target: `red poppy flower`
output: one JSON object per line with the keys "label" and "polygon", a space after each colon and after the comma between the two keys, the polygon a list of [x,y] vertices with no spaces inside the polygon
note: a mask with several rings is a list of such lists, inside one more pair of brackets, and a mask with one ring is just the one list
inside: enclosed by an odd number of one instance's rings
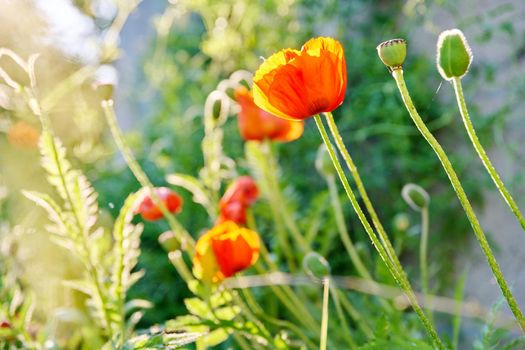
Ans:
{"label": "red poppy flower", "polygon": [[240,111],[238,115],[238,125],[240,133],[244,140],[249,140],[262,141],[266,139],[282,142],[289,142],[297,139],[302,135],[304,128],[304,122],[300,121],[294,121],[284,120],[275,116],[267,112],[255,105],[251,92],[246,87],[242,86],[235,90],[235,98],[240,106]]}
{"label": "red poppy flower", "polygon": [[[145,190],[144,194],[145,193],[135,211],[135,214],[140,214],[144,220],[155,221],[161,219],[163,216],[162,212],[158,206],[154,202],[151,196],[147,195]],[[175,192],[168,188],[164,187],[158,187],[154,189],[156,194],[170,213],[177,213],[181,211],[183,202],[181,197]]]}
{"label": "red poppy flower", "polygon": [[196,244],[196,251],[193,261],[194,266],[193,270],[196,277],[202,281],[217,283],[228,277],[253,265],[257,260],[259,256],[260,246],[260,240],[257,233],[248,229],[239,227],[233,221],[227,221],[216,226],[199,238]]}
{"label": "red poppy flower", "polygon": [[336,39],[319,37],[312,39],[305,43],[300,51],[291,49],[286,49],[276,53],[264,61],[255,74],[253,88],[253,95],[255,104],[266,111],[282,118],[292,120],[302,120],[322,112],[330,112],[337,108],[344,100],[347,83],[346,65],[343,48]]}
{"label": "red poppy flower", "polygon": [[220,201],[220,206],[222,206],[232,202],[238,202],[245,206],[248,206],[254,203],[257,199],[259,195],[259,191],[257,186],[254,180],[249,176],[241,176],[236,179],[227,189]]}
{"label": "red poppy flower", "polygon": [[240,225],[245,225],[247,220],[246,217],[247,206],[237,201],[232,201],[234,202],[227,203],[220,206],[220,214],[217,223],[221,223],[227,221],[232,221]]}

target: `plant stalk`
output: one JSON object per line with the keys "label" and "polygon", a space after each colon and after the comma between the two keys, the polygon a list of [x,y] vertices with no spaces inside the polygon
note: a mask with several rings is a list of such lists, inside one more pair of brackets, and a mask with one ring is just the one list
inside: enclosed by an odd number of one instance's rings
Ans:
{"label": "plant stalk", "polygon": [[516,217],[524,231],[525,229],[525,220],[517,204],[510,193],[507,189],[489,158],[488,155],[479,140],[469,115],[460,78],[456,77],[452,79],[457,102],[462,118],[463,122],[469,137],[473,145],[483,164],[500,193],[509,207]]}
{"label": "plant stalk", "polygon": [[333,164],[342,183],[346,193],[356,213],[364,228],[381,258],[398,284],[402,288],[410,302],[423,324],[435,346],[439,349],[445,349],[434,327],[423,312],[415,295],[403,272],[399,270],[398,266],[393,263],[372,228],[361,208],[351,188],[333,147],[330,141],[326,130],[319,115],[315,115],[314,119],[324,142],[326,146]]}
{"label": "plant stalk", "polygon": [[392,75],[395,80],[403,101],[410,116],[418,129],[437,155],[453,187],[470,222],[481,248],[487,259],[488,263],[499,286],[522,331],[525,333],[525,319],[505,279],[474,211],[455,171],[451,163],[443,149],[439,143],[428,129],[418,113],[411,99],[403,77],[403,70],[400,68],[392,71]]}

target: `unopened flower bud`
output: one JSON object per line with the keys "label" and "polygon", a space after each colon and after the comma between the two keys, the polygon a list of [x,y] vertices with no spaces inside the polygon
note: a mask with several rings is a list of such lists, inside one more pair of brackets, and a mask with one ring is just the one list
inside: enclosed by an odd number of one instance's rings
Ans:
{"label": "unopened flower bud", "polygon": [[329,276],[331,272],[330,266],[328,262],[324,257],[319,254],[315,252],[310,252],[304,257],[303,262],[303,268],[306,274],[313,278],[317,278],[321,279]]}
{"label": "unopened flower bud", "polygon": [[335,175],[335,169],[330,157],[328,150],[325,144],[321,144],[318,149],[315,162],[315,166],[317,170],[321,175],[327,177]]}
{"label": "unopened flower bud", "polygon": [[426,191],[421,187],[415,184],[406,184],[402,190],[402,197],[412,209],[416,211],[420,211],[424,208],[429,206],[430,201],[430,197]]}
{"label": "unopened flower bud", "polygon": [[174,232],[170,231],[167,231],[163,233],[158,237],[158,240],[162,247],[166,252],[171,252],[176,250],[180,248],[180,244]]}
{"label": "unopened flower bud", "polygon": [[468,69],[472,61],[472,53],[464,34],[458,29],[453,29],[442,32],[439,36],[437,44],[437,65],[439,72],[444,79],[449,80],[456,77],[461,78],[468,72]]}
{"label": "unopened flower bud", "polygon": [[377,47],[378,54],[382,62],[391,70],[401,68],[405,60],[406,56],[407,42],[403,39],[392,39],[379,44]]}

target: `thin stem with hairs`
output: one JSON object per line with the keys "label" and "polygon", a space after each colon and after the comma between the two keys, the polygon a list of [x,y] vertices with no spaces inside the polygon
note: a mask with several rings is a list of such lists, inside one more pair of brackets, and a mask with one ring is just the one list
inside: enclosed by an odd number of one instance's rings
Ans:
{"label": "thin stem with hairs", "polygon": [[523,332],[525,332],[525,318],[514,297],[500,268],[468,198],[452,165],[445,152],[437,140],[429,130],[420,116],[415,107],[409,94],[403,75],[403,70],[399,68],[392,71],[392,75],[400,92],[403,101],[410,116],[418,129],[437,155],[452,185],[473,229],[475,235],[486,258],[494,276],[508,304],[520,326]]}
{"label": "thin stem with hairs", "polygon": [[510,193],[505,186],[498,173],[489,158],[484,148],[479,140],[469,115],[460,78],[455,76],[452,80],[456,96],[457,102],[465,128],[472,143],[483,164],[500,193],[509,207],[516,217],[524,231],[525,229],[525,220],[517,204]]}
{"label": "thin stem with hairs", "polygon": [[147,189],[148,193],[151,197],[156,206],[158,206],[171,229],[175,233],[178,240],[182,247],[186,249],[191,256],[193,255],[195,243],[191,236],[168,210],[160,199],[155,193],[153,185],[138,163],[131,151],[124,141],[124,137],[119,127],[114,109],[112,100],[106,100],[102,102],[102,108],[114,140],[129,168],[137,180],[143,188]]}
{"label": "thin stem with hairs", "polygon": [[445,349],[445,347],[440,339],[436,330],[421,308],[417,299],[403,271],[399,271],[398,266],[392,262],[376,234],[373,230],[358,202],[339,161],[332,145],[329,139],[328,134],[323,124],[320,115],[315,115],[314,119],[324,142],[327,148],[330,157],[347,195],[360,221],[378,253],[391,274],[399,285],[402,288],[429,335],[434,345],[439,349]]}

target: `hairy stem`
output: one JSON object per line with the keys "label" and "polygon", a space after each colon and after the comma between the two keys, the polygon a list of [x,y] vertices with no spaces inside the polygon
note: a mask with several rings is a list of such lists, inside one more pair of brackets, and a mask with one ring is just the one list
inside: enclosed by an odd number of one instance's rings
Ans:
{"label": "hairy stem", "polygon": [[525,219],[519,209],[517,204],[504,184],[490,160],[485,150],[481,144],[478,138],[469,115],[463,92],[461,81],[459,77],[455,77],[452,81],[454,88],[458,105],[465,128],[472,143],[484,166],[509,207],[516,217],[524,231],[525,229]]}
{"label": "hairy stem", "polygon": [[410,116],[418,129],[437,155],[452,185],[473,229],[475,235],[486,258],[494,276],[508,304],[520,326],[523,332],[525,332],[525,319],[505,279],[474,211],[455,171],[449,159],[439,143],[428,129],[418,113],[412,101],[405,83],[402,69],[395,69],[392,73],[404,103]]}
{"label": "hairy stem", "polygon": [[323,280],[323,287],[322,320],[321,327],[320,346],[319,350],[326,350],[327,343],[328,327],[328,305],[329,299],[330,281],[328,277]]}
{"label": "hairy stem", "polygon": [[403,290],[423,324],[435,346],[439,349],[445,349],[434,327],[426,316],[421,308],[417,299],[410,285],[407,280],[403,271],[399,271],[399,268],[391,260],[372,228],[360,206],[351,188],[344,172],[334,150],[320,116],[316,115],[314,118],[324,143],[327,147],[329,154],[347,195],[356,213],[371,241],[381,258],[396,281]]}
{"label": "hairy stem", "polygon": [[155,205],[159,207],[164,217],[167,221],[172,231],[176,234],[180,244],[184,249],[185,247],[190,255],[194,255],[194,247],[195,243],[192,237],[169,211],[155,193],[153,185],[136,160],[133,154],[126,144],[123,136],[117,122],[112,100],[102,101],[102,105],[106,119],[115,142],[130,169],[135,177],[142,187],[147,189]]}

